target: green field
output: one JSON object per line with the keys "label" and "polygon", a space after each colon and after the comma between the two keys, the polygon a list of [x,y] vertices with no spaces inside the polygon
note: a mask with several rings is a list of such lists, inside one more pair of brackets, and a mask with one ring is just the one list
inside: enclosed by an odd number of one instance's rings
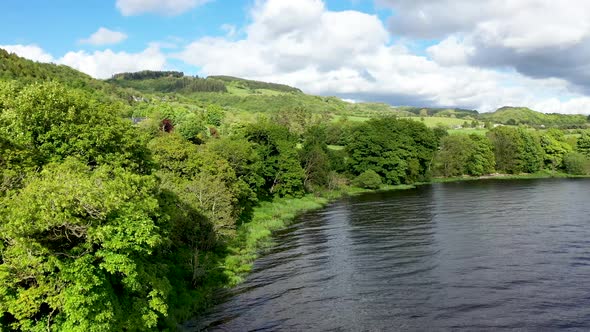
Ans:
{"label": "green field", "polygon": [[440,125],[449,127],[462,126],[466,120],[462,119],[453,118],[439,117],[409,117],[409,119],[422,122],[428,127],[435,127]]}
{"label": "green field", "polygon": [[484,135],[489,131],[486,129],[479,129],[468,128],[464,129],[451,129],[447,132],[451,135],[467,135],[471,134]]}

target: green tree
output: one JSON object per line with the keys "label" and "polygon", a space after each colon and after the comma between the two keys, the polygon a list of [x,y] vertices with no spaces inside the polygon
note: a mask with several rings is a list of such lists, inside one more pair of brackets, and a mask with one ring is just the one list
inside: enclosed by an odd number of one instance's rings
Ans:
{"label": "green tree", "polygon": [[216,104],[210,104],[207,108],[206,116],[207,120],[207,123],[216,127],[222,126],[221,125],[225,116],[225,112],[222,107]]}
{"label": "green tree", "polygon": [[471,157],[473,148],[473,142],[462,135],[452,135],[443,137],[440,144],[440,150],[436,153],[435,163],[436,173],[446,177],[462,175],[467,173],[466,167],[468,159]]}
{"label": "green tree", "polygon": [[543,150],[537,138],[528,131],[522,128],[518,128],[503,126],[495,128],[488,132],[488,136],[494,146],[494,150],[496,162],[496,169],[502,172],[514,174],[523,173],[533,173],[539,171],[542,165]]}
{"label": "green tree", "polygon": [[565,154],[563,159],[564,167],[565,171],[570,174],[579,175],[587,175],[590,170],[590,162],[587,156],[577,152],[570,152]]}
{"label": "green tree", "polygon": [[590,135],[588,132],[584,131],[578,139],[577,142],[577,151],[587,156],[588,157],[590,157]]}
{"label": "green tree", "polygon": [[29,179],[23,189],[3,202],[2,212],[0,258],[0,324],[11,329],[26,331],[84,331],[139,330],[155,329],[158,319],[167,314],[167,296],[170,286],[160,266],[149,257],[163,241],[158,201],[154,198],[157,188],[154,177],[134,174],[119,167],[100,166],[92,170],[80,161],[68,159],[62,164],[50,164],[38,175]]}
{"label": "green tree", "polygon": [[312,126],[304,133],[304,140],[300,153],[301,165],[304,171],[304,186],[309,189],[316,187],[323,187],[327,185],[329,180],[329,176],[332,168],[331,165],[328,147],[326,143],[326,131],[324,126]]}
{"label": "green tree", "polygon": [[348,165],[352,175],[359,175],[368,170],[373,170],[383,178],[385,183],[390,184],[412,183],[427,178],[437,142],[433,132],[420,122],[405,119],[387,118],[373,119],[365,123],[359,124],[353,131],[346,146],[346,150],[349,156]]}
{"label": "green tree", "polygon": [[567,143],[565,136],[561,130],[557,129],[551,129],[546,132],[540,135],[540,144],[543,149],[544,153],[544,165],[554,171],[563,168],[563,159],[565,155],[574,149]]}
{"label": "green tree", "polygon": [[487,137],[474,134],[472,134],[468,136],[472,144],[471,153],[466,163],[466,173],[473,176],[480,176],[493,173],[495,168],[495,157],[492,144]]}
{"label": "green tree", "polygon": [[74,156],[92,166],[108,164],[116,165],[146,173],[151,172],[151,167],[149,153],[145,147],[144,137],[127,121],[120,118],[112,105],[99,103],[83,92],[68,89],[56,83],[42,83],[25,87],[3,112],[1,122],[9,124],[2,130],[14,143],[27,151],[37,167],[50,162],[62,160],[69,156]]}
{"label": "green tree", "polygon": [[275,195],[280,196],[301,196],[304,192],[303,180],[305,175],[299,161],[299,156],[296,149],[297,137],[289,132],[286,127],[271,123],[267,121],[262,121],[245,127],[245,136],[250,142],[254,144],[254,148],[257,153],[262,159],[262,175],[265,181],[263,188],[267,195],[271,196]]}
{"label": "green tree", "polygon": [[382,180],[380,176],[375,171],[371,170],[367,170],[358,176],[354,179],[353,184],[358,187],[368,189],[379,189],[382,184]]}

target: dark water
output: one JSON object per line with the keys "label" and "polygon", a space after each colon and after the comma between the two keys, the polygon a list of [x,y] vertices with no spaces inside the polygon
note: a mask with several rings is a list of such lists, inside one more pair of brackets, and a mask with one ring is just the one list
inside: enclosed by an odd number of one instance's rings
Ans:
{"label": "dark water", "polygon": [[245,331],[249,330],[374,331],[409,330],[415,331],[460,330],[468,331],[505,329],[534,331],[557,330],[590,330],[590,180],[531,180],[525,181],[490,181],[431,185],[412,190],[369,195],[342,200],[322,210],[304,215],[291,227],[276,235],[277,246],[257,261],[254,270],[245,283],[225,295],[225,300],[208,315],[192,323],[192,330]]}

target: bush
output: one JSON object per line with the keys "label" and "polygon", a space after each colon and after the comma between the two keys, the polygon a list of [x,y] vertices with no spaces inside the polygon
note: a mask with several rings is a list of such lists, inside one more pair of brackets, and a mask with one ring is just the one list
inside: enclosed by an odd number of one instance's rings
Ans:
{"label": "bush", "polygon": [[586,157],[580,153],[574,152],[570,152],[565,155],[563,161],[564,166],[567,173],[577,175],[584,175],[588,174],[590,163]]}
{"label": "bush", "polygon": [[353,182],[354,185],[366,189],[377,189],[381,187],[382,181],[381,176],[372,170],[367,170],[357,177]]}

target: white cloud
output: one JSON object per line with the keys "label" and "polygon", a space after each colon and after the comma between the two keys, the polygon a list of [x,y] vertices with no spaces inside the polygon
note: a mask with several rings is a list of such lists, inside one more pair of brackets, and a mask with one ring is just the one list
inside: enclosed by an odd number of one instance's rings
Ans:
{"label": "white cloud", "polygon": [[466,65],[470,56],[474,53],[474,47],[464,43],[454,36],[450,36],[450,37],[437,44],[432,46],[427,49],[427,52],[432,59],[438,63],[445,66]]}
{"label": "white cloud", "polygon": [[[225,37],[197,39],[173,56],[200,68],[203,74],[225,74],[294,85],[309,93],[325,95],[337,95],[345,99],[384,101],[395,105],[408,104],[428,106],[455,106],[476,108],[482,111],[490,111],[505,105],[538,105],[544,112],[582,110],[582,96],[570,93],[568,83],[560,79],[533,79],[514,71],[499,71],[471,66],[469,62],[475,51],[467,34],[465,39],[456,34],[427,50],[430,57],[413,54],[401,44],[391,44],[386,28],[378,17],[355,11],[329,11],[321,0],[302,0],[296,1],[268,0],[257,1],[251,12],[252,22],[244,28],[245,37],[237,40]],[[473,24],[483,13],[467,0],[458,2],[474,8],[468,23]],[[527,48],[540,45],[542,39],[526,38],[529,43],[519,43],[516,37],[512,42]],[[568,94],[573,102],[552,100],[552,96]],[[438,3],[434,1],[417,0],[423,4]]]}
{"label": "white cloud", "polygon": [[116,31],[113,31],[103,27],[100,27],[96,32],[92,34],[89,38],[80,40],[80,43],[93,45],[100,46],[98,45],[116,44],[121,42],[125,40],[128,36],[124,33]]}
{"label": "white cloud", "polygon": [[390,19],[390,28],[393,33],[408,38],[444,38],[442,42],[429,49],[429,55],[442,65],[470,64],[476,66],[495,68],[513,68],[525,75],[538,78],[561,78],[590,93],[590,69],[587,65],[587,59],[590,52],[590,2],[585,0],[563,0],[559,1],[543,0],[435,0],[376,0],[379,4],[391,7],[393,15]]}
{"label": "white cloud", "polygon": [[59,59],[58,62],[79,70],[96,78],[110,78],[114,73],[127,72],[131,72],[143,70],[161,70],[165,68],[166,64],[166,56],[160,52],[160,49],[154,46],[151,46],[139,53],[115,52],[108,49],[104,51],[97,51],[90,53],[83,51],[69,52]]}
{"label": "white cloud", "polygon": [[126,16],[138,15],[142,14],[151,13],[170,16],[178,15],[204,4],[211,0],[117,0],[116,6],[121,13]]}
{"label": "white cloud", "polygon": [[11,53],[15,53],[17,55],[34,61],[43,62],[53,62],[53,57],[38,46],[33,44],[31,45],[23,45],[17,44],[15,45],[0,45],[0,48],[4,49]]}

